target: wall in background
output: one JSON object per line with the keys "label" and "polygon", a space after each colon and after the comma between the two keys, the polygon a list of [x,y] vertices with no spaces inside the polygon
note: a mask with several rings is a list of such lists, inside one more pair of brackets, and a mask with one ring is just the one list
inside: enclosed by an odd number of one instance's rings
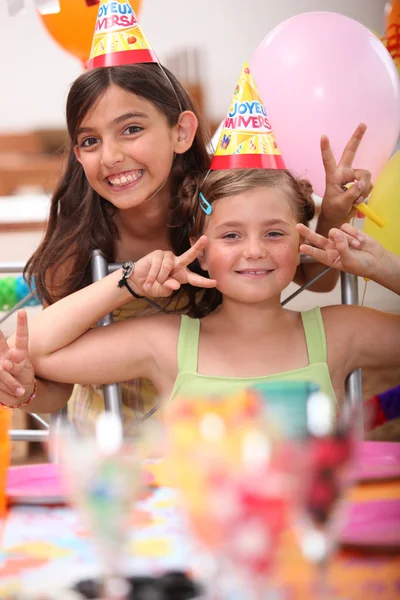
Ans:
{"label": "wall in background", "polygon": [[[205,110],[210,119],[218,122],[226,112],[244,60],[250,60],[256,48],[263,38],[274,26],[293,15],[308,11],[323,10],[339,12],[355,19],[379,33],[383,31],[385,0],[245,0],[149,0],[143,0],[141,22],[161,61],[185,47],[195,46],[201,51],[201,75],[205,90]],[[7,17],[5,2],[0,0],[0,132],[22,131],[37,128],[64,127],[64,105],[70,84],[81,72],[80,62],[58,47],[44,28],[31,6],[24,15],[12,18]],[[345,95],[346,79],[351,73],[343,74],[343,91]]]}

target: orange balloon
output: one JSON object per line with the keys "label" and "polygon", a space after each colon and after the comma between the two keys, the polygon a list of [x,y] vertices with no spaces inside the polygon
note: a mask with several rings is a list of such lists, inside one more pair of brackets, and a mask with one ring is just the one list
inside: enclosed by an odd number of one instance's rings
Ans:
{"label": "orange balloon", "polygon": [[[67,51],[78,58],[84,63],[88,60],[90,53],[96,20],[98,9],[98,5],[88,6],[85,0],[60,0],[60,12],[56,14],[40,15],[42,22],[50,34],[57,43]],[[140,10],[141,4],[141,0],[131,0],[129,1],[137,17]]]}
{"label": "orange balloon", "polygon": [[393,0],[389,3],[387,3],[387,12],[386,17],[384,42],[394,61],[400,73],[400,0]]}

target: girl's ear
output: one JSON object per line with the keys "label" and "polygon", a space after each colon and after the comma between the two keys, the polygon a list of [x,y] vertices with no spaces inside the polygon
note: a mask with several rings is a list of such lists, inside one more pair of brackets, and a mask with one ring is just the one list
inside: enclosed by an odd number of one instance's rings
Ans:
{"label": "girl's ear", "polygon": [[74,153],[79,163],[81,163],[80,153],[80,149],[78,145],[75,145],[74,148]]}
{"label": "girl's ear", "polygon": [[301,254],[299,249],[302,244],[304,244],[305,241],[303,237],[301,236],[299,236],[299,240],[297,260],[297,264],[299,267],[301,260]]}
{"label": "girl's ear", "polygon": [[198,120],[195,114],[191,111],[185,111],[180,114],[177,125],[175,126],[177,135],[175,145],[175,152],[178,154],[182,154],[188,150],[192,145],[197,131],[198,125]]}
{"label": "girl's ear", "polygon": [[[201,267],[204,271],[208,271],[207,264],[206,262],[204,249],[203,248],[197,258],[197,259]],[[190,238],[189,236],[190,245],[192,246],[196,243],[197,239],[197,238],[191,236]]]}

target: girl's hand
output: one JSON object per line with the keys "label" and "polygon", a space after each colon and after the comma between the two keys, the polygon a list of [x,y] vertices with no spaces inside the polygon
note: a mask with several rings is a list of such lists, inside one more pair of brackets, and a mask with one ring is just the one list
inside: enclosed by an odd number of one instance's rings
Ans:
{"label": "girl's hand", "polygon": [[34,371],[29,357],[28,348],[28,328],[26,312],[22,310],[18,312],[14,349],[9,346],[3,333],[0,330],[0,400],[3,404],[12,405],[20,404],[32,394],[34,387]]}
{"label": "girl's hand", "polygon": [[197,242],[186,252],[177,258],[171,251],[154,251],[141,259],[135,263],[135,268],[131,278],[140,295],[156,297],[167,297],[180,288],[184,284],[190,284],[197,287],[208,288],[216,287],[217,282],[194,273],[190,271],[187,267],[196,259],[207,244],[207,236],[201,236]]}
{"label": "girl's hand", "polygon": [[301,223],[296,226],[298,231],[307,243],[300,246],[300,252],[325,265],[363,277],[370,278],[377,273],[385,253],[385,249],[373,238],[345,222],[339,230],[335,228],[330,230],[328,239],[316,233]]}
{"label": "girl's hand", "polygon": [[[346,146],[338,164],[335,159],[327,136],[321,136],[321,152],[326,178],[326,188],[321,207],[321,217],[333,223],[343,223],[357,215],[357,209],[352,206],[366,200],[372,189],[371,174],[368,170],[356,169],[352,166],[359,146],[368,127],[364,124],[360,124],[355,131]],[[345,190],[343,186],[357,179],[356,184]]]}

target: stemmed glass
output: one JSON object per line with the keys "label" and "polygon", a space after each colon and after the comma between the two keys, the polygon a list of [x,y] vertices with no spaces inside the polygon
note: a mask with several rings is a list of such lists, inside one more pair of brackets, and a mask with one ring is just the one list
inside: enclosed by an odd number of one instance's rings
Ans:
{"label": "stemmed glass", "polygon": [[177,483],[182,495],[183,505],[196,539],[214,555],[218,566],[217,599],[237,597],[252,600],[265,600],[278,594],[269,583],[279,545],[280,536],[287,523],[289,505],[295,491],[296,477],[292,468],[297,464],[294,458],[294,446],[283,441],[275,430],[270,429],[262,419],[258,395],[248,390],[235,397],[222,398],[212,401],[205,399],[179,400],[177,408],[168,421],[171,463],[175,470]]}
{"label": "stemmed glass", "polygon": [[60,423],[52,443],[58,446],[61,465],[72,501],[81,513],[94,540],[102,567],[103,596],[109,600],[125,600],[128,596],[130,587],[123,574],[124,550],[129,530],[129,521],[134,501],[138,499],[141,489],[141,469],[142,459],[140,447],[140,428],[131,429],[129,437],[124,436],[120,419],[112,414],[103,412],[96,421],[95,428],[89,427],[79,432],[66,422]]}
{"label": "stemmed glass", "polygon": [[305,459],[308,473],[304,488],[304,499],[294,521],[303,555],[315,565],[317,577],[317,592],[320,598],[334,600],[334,594],[328,582],[328,570],[331,558],[335,549],[343,511],[342,499],[345,491],[350,484],[357,437],[357,421],[360,411],[351,407],[348,403],[344,404],[341,414],[337,418],[333,415],[331,399],[319,392],[310,396],[308,407],[308,436],[304,444]]}

